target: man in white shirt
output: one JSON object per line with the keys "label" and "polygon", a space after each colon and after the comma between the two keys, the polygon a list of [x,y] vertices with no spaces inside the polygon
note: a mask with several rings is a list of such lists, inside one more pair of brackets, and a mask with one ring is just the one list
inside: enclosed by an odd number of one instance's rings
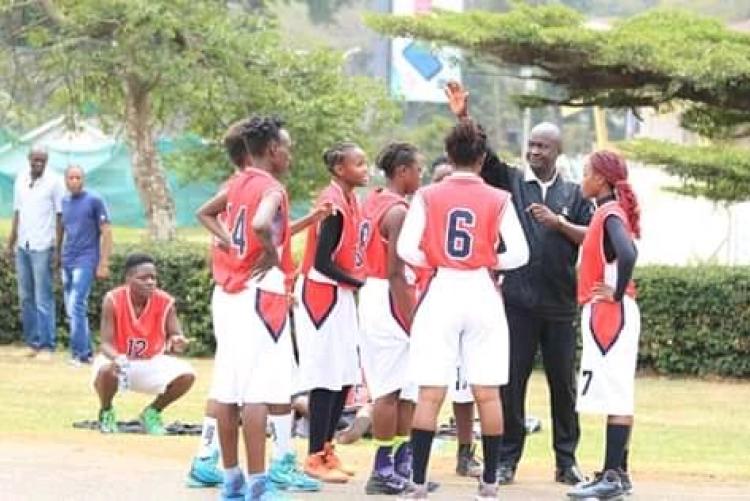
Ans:
{"label": "man in white shirt", "polygon": [[62,201],[64,190],[61,180],[55,173],[46,170],[48,155],[43,148],[33,147],[28,155],[30,170],[17,175],[14,188],[14,212],[7,250],[10,257],[15,256],[19,301],[21,306],[24,340],[29,348],[29,355],[42,359],[50,359],[55,347],[55,302],[53,288],[53,269],[59,265],[59,251],[62,239]]}

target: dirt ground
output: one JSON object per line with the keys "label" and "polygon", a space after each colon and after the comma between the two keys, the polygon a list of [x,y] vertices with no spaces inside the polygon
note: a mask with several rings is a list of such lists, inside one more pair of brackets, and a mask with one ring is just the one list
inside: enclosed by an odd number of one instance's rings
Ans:
{"label": "dirt ground", "polygon": [[[150,437],[118,437],[112,442],[96,433],[80,431],[80,436],[73,435],[70,441],[51,442],[34,439],[2,439],[0,462],[0,500],[101,500],[108,501],[131,500],[135,501],[158,500],[204,500],[217,499],[218,491],[214,489],[188,489],[183,484],[187,463],[174,454],[174,444],[160,443]],[[635,492],[629,500],[750,500],[750,483],[724,483],[692,478],[676,478],[669,479],[635,478]],[[564,500],[566,488],[549,480],[550,472],[529,470],[521,467],[515,484],[502,489],[500,499],[521,501]],[[433,478],[441,483],[441,489],[431,497],[437,500],[473,499],[474,482],[454,476],[451,471],[452,461],[446,457],[440,457],[432,464]],[[378,498],[362,494],[367,466],[354,459],[353,463],[362,473],[346,486],[325,486],[325,490],[318,494],[297,495],[293,499],[353,500]],[[181,443],[176,449],[190,448],[194,437],[177,438]],[[347,450],[342,448],[342,457],[347,458]],[[348,454],[352,457],[362,454]]]}

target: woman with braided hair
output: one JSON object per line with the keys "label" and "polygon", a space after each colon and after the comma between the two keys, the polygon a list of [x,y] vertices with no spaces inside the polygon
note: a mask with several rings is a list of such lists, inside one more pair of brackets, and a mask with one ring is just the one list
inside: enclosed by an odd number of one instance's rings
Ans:
{"label": "woman with braided hair", "polygon": [[598,151],[591,154],[585,166],[581,188],[584,197],[595,200],[597,207],[582,243],[578,283],[578,301],[583,307],[581,321],[583,351],[578,386],[577,411],[607,415],[606,445],[603,469],[591,482],[580,484],[568,494],[572,498],[587,498],[610,499],[630,491],[632,487],[627,470],[628,444],[633,423],[634,405],[634,384],[640,328],[640,313],[635,300],[636,292],[632,277],[637,255],[634,239],[640,236],[640,213],[637,199],[628,180],[627,165],[621,156],[610,151]]}

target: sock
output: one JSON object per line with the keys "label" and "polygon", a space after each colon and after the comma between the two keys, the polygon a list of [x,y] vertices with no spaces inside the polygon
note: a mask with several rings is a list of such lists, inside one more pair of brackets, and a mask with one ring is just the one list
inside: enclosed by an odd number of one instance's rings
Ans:
{"label": "sock", "polygon": [[292,426],[292,413],[278,415],[269,415],[268,419],[271,425],[272,431],[272,443],[271,460],[280,460],[288,453],[292,452],[291,440]]}
{"label": "sock", "polygon": [[373,468],[373,472],[384,473],[392,473],[394,468],[394,462],[392,453],[393,451],[393,440],[380,440],[376,439],[372,441],[376,447],[376,451]]}
{"label": "sock", "polygon": [[326,437],[326,442],[332,442],[340,420],[343,413],[343,411],[348,394],[352,386],[344,386],[341,391],[333,392],[335,396],[333,400],[332,405],[329,425]]}
{"label": "sock", "polygon": [[418,485],[424,485],[426,481],[426,474],[430,453],[431,447],[435,432],[430,430],[412,429],[411,436],[411,441],[413,456],[413,482]]}
{"label": "sock", "polygon": [[467,456],[471,456],[473,444],[459,444],[458,446],[457,455],[460,457]]}
{"label": "sock", "polygon": [[631,426],[627,425],[607,424],[606,437],[605,460],[603,471],[620,468],[623,464],[624,454],[629,438]]}
{"label": "sock", "polygon": [[203,459],[211,457],[219,449],[218,438],[217,422],[216,418],[205,416],[203,421],[197,457]]}
{"label": "sock", "polygon": [[333,391],[317,388],[310,392],[308,403],[309,411],[309,430],[308,453],[311,455],[319,452],[323,450],[326,439],[328,427],[331,420],[331,411],[335,395]]}
{"label": "sock", "polygon": [[394,467],[397,474],[407,479],[411,480],[412,472],[412,456],[411,445],[408,439],[410,437],[396,436],[394,440]]}
{"label": "sock", "polygon": [[242,486],[244,482],[243,472],[239,466],[235,465],[235,467],[225,468],[224,479],[224,484],[227,486],[231,486],[234,488],[238,488]]}
{"label": "sock", "polygon": [[484,469],[482,479],[484,483],[492,485],[496,483],[496,477],[499,458],[501,435],[482,435],[482,440],[481,438],[484,460]]}
{"label": "sock", "polygon": [[628,470],[628,463],[629,447],[624,450],[624,451],[621,469],[625,472],[629,471]]}

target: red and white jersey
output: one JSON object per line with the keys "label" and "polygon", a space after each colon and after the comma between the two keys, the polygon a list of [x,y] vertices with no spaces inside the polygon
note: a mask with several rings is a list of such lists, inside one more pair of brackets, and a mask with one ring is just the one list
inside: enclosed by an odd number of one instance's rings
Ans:
{"label": "red and white jersey", "polygon": [[226,292],[233,293],[243,290],[257,261],[262,257],[264,251],[261,241],[252,229],[252,220],[263,198],[268,194],[275,191],[282,195],[282,201],[273,221],[272,236],[274,244],[278,250],[282,269],[287,278],[293,274],[294,268],[291,253],[288,197],[284,188],[270,173],[256,168],[248,168],[237,176],[230,185],[227,197],[226,223],[231,239],[231,246],[227,255],[218,263],[216,276],[223,278],[216,283]]}
{"label": "red and white jersey", "polygon": [[[607,217],[612,216],[620,218],[627,229],[632,239],[633,233],[624,210],[617,200],[606,203],[597,208],[587,229],[581,248],[581,256],[578,275],[577,296],[578,302],[582,305],[590,302],[593,297],[593,290],[596,284],[605,282],[605,270],[607,266],[604,250],[604,242],[605,224]],[[631,279],[626,288],[625,293],[634,299],[636,295],[635,284]]]}
{"label": "red and white jersey", "polygon": [[466,270],[484,268],[495,268],[498,264],[497,248],[499,241],[499,230],[501,218],[508,205],[509,197],[508,193],[485,184],[481,178],[471,175],[452,175],[440,183],[431,185],[420,190],[421,199],[424,205],[426,220],[420,246],[429,268],[441,267]]}
{"label": "red and white jersey", "polygon": [[[364,278],[365,270],[365,258],[363,248],[363,239],[361,210],[356,196],[353,192],[347,196],[337,182],[333,181],[320,193],[316,201],[316,206],[329,202],[333,205],[335,211],[343,216],[343,229],[338,245],[333,254],[332,260],[343,272],[352,277],[359,279]],[[320,228],[320,224],[310,226],[308,230],[305,249],[301,269],[302,273],[306,275],[314,266],[315,256]],[[348,287],[344,284],[338,284],[343,287]]]}
{"label": "red and white jersey", "polygon": [[406,208],[409,204],[404,197],[384,188],[376,188],[367,197],[362,206],[362,222],[361,227],[362,239],[364,247],[366,277],[386,279],[388,275],[388,243],[381,233],[380,228],[383,218],[388,211],[395,206],[400,205]]}
{"label": "red and white jersey", "polygon": [[118,353],[125,354],[131,359],[149,359],[159,354],[163,353],[167,336],[166,325],[167,316],[174,303],[174,298],[163,290],[157,288],[151,295],[139,316],[136,315],[132,302],[129,286],[123,285],[112,290],[107,293],[113,304],[114,321],[113,330],[113,343]]}
{"label": "red and white jersey", "polygon": [[[229,253],[220,247],[217,238],[213,238],[211,246],[211,269],[214,280],[218,285],[227,281],[229,270],[224,261],[229,258]],[[240,173],[236,171],[232,176],[225,181],[221,187],[221,189],[228,189],[232,182],[238,178]],[[218,215],[217,219],[223,224],[226,225],[226,210]]]}

